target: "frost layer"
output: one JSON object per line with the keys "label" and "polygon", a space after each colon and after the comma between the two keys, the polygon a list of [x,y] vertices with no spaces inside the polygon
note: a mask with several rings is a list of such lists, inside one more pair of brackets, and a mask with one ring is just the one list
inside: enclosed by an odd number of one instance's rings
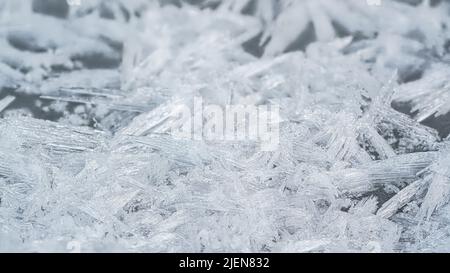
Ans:
{"label": "frost layer", "polygon": [[[379,7],[355,0],[164,1],[126,0],[81,0],[81,6],[69,6],[63,1],[38,0],[28,1],[2,0],[0,7],[0,251],[203,252],[450,252],[450,177],[449,114],[450,110],[449,51],[450,7],[448,1],[383,1]],[[173,113],[178,104],[190,105],[195,97],[202,97],[206,104],[281,105],[280,142],[277,151],[261,152],[257,142],[234,142],[179,139],[167,134],[178,122]]]}

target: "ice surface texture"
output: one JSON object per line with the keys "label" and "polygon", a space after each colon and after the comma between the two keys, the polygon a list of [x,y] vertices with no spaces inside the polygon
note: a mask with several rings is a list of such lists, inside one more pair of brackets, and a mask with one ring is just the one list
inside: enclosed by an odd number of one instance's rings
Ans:
{"label": "ice surface texture", "polygon": [[[195,252],[450,252],[450,72],[450,1],[381,1],[380,7],[361,0],[212,0],[208,1],[104,0],[80,0],[80,5],[69,5],[61,0],[1,0],[0,5],[0,251]],[[228,105],[233,104],[259,105],[276,104],[281,105],[280,144],[276,151],[262,152],[257,143],[179,139],[167,134],[177,121],[173,110],[180,104],[190,105],[195,97],[202,97],[206,104]]]}

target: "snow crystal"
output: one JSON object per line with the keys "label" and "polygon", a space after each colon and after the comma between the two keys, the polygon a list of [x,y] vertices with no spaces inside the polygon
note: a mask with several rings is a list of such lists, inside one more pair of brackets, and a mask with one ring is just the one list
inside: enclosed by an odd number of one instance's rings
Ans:
{"label": "snow crystal", "polygon": [[[450,252],[450,190],[450,73],[450,3],[446,1],[382,1],[381,6],[358,0],[205,0],[192,1],[124,0],[80,0],[80,6],[54,0],[2,0],[0,6],[0,251],[67,251],[199,252]],[[279,119],[271,118],[265,129],[279,132],[279,141],[272,151],[260,149],[267,135],[242,140],[210,139],[194,133],[205,124],[221,125],[221,114],[231,105],[241,106],[248,111],[232,119],[235,123],[250,121],[247,130],[256,129],[250,106],[280,107]],[[199,117],[195,102],[198,97],[218,111]],[[187,127],[194,137],[181,137],[171,132]],[[272,112],[258,112],[257,122]],[[179,119],[184,110],[193,116]]]}

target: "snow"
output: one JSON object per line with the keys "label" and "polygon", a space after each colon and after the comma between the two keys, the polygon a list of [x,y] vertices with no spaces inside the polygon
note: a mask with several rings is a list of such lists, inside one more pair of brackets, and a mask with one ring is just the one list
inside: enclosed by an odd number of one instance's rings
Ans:
{"label": "snow", "polygon": [[[380,7],[354,0],[252,0],[188,1],[126,0],[83,0],[76,6],[50,0],[2,0],[0,6],[0,250],[11,252],[69,252],[75,249],[87,252],[449,252],[450,186],[448,119],[450,112],[449,41],[450,5],[448,1],[383,1]],[[261,145],[267,135],[241,141],[172,135],[170,130],[197,129],[219,117],[207,116],[197,118],[196,100],[199,96],[207,106],[280,106],[280,119],[273,119],[266,129],[279,129],[279,141],[273,150],[262,150]],[[193,118],[179,119],[180,111],[193,111]]]}

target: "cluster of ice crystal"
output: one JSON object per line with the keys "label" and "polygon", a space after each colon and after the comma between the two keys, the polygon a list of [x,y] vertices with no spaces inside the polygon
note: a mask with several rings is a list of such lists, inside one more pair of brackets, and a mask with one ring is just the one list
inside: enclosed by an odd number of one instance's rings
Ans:
{"label": "cluster of ice crystal", "polygon": [[[108,0],[80,0],[79,6],[60,0],[1,0],[0,5],[0,251],[197,252],[418,252],[450,251],[450,92],[450,2],[425,0],[381,1],[380,7],[361,0],[212,0],[206,1]],[[217,141],[174,137],[168,133],[170,128],[182,125],[175,114],[179,104],[190,105],[200,96],[207,105],[281,105],[280,143],[275,151],[261,151],[259,143],[250,141]]]}

